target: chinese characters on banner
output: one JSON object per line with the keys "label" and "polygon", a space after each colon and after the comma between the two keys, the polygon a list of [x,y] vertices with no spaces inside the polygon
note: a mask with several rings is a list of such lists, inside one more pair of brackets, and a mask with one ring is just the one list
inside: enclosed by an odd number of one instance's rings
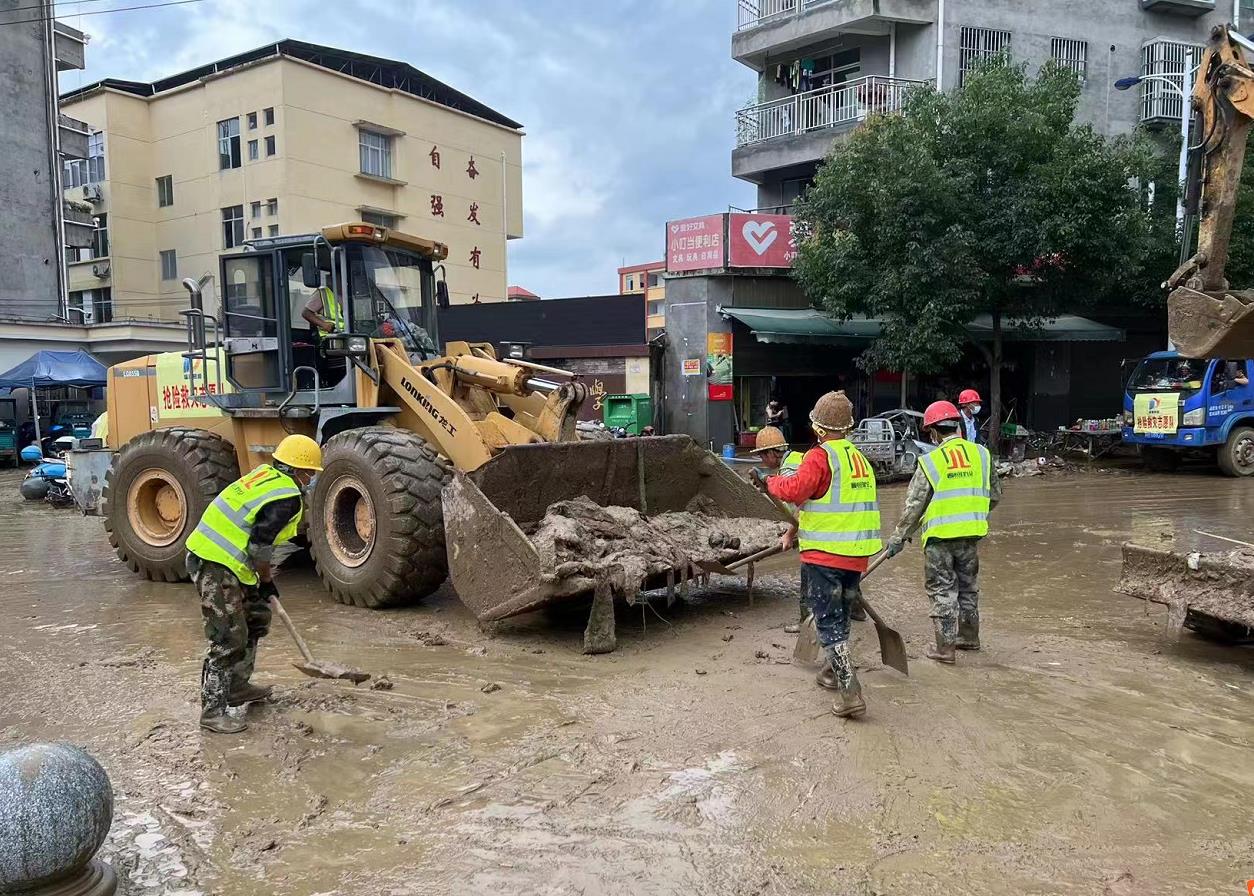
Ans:
{"label": "chinese characters on banner", "polygon": [[222,412],[214,405],[199,396],[218,394],[217,374],[213,370],[214,363],[211,357],[209,362],[211,382],[206,382],[203,360],[183,358],[178,353],[158,354],[156,369],[156,405],[159,417],[163,419],[216,415]]}
{"label": "chinese characters on banner", "polygon": [[723,237],[724,214],[715,214],[668,222],[666,231],[667,247],[667,272],[681,272],[725,267],[725,257]]}
{"label": "chinese characters on banner", "polygon": [[1139,434],[1176,434],[1179,424],[1178,416],[1179,402],[1177,393],[1149,393],[1134,395],[1134,431]]}
{"label": "chinese characters on banner", "polygon": [[729,401],[733,399],[733,378],[732,333],[708,333],[707,338],[706,372],[708,384],[708,400],[713,401]]}
{"label": "chinese characters on banner", "polygon": [[781,268],[791,268],[797,253],[791,230],[792,220],[791,215],[755,214],[732,212],[728,218],[729,267]]}

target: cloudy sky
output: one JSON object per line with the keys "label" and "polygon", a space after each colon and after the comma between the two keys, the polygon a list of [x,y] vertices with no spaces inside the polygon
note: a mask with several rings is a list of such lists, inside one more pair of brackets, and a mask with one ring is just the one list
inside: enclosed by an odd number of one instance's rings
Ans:
{"label": "cloudy sky", "polygon": [[[205,0],[187,5],[101,15],[74,15],[104,7],[92,2],[58,5],[59,17],[91,35],[87,70],[63,75],[63,90],[106,77],[150,80],[288,37],[405,61],[523,123],[525,238],[511,242],[509,279],[547,297],[615,292],[617,265],[661,258],[664,220],[753,205],[753,189],[729,175],[734,112],[754,91],[753,75],[729,57],[730,36],[735,26],[735,0],[354,0],[339,5],[307,0]],[[114,0],[108,6],[137,5]]]}

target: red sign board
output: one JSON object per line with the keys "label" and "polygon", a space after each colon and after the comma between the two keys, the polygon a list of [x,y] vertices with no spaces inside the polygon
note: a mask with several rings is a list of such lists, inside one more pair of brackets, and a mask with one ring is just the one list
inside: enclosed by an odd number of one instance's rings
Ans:
{"label": "red sign board", "polygon": [[724,214],[714,214],[668,222],[666,226],[667,271],[673,273],[726,267],[726,259],[723,231]]}
{"label": "red sign board", "polygon": [[792,216],[788,215],[732,212],[729,216],[728,232],[729,254],[729,267],[774,268],[790,268],[796,255],[796,250],[791,231]]}

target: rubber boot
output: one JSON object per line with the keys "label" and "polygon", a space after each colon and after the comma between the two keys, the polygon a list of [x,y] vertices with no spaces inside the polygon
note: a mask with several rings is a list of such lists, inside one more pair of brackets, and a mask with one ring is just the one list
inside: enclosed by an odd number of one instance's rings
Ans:
{"label": "rubber boot", "polygon": [[956,663],[956,641],[957,629],[956,620],[952,618],[934,618],[936,643],[935,647],[929,647],[926,653],[927,657],[941,663],[952,664]]}
{"label": "rubber boot", "polygon": [[229,672],[212,668],[207,658],[202,665],[201,691],[202,709],[200,720],[201,728],[215,733],[234,734],[245,730],[248,726],[243,720],[233,718],[225,713],[228,704]]}
{"label": "rubber boot", "polygon": [[801,604],[799,614],[799,620],[797,623],[785,624],[783,631],[787,634],[798,634],[801,628],[809,614],[804,605],[805,604]]}
{"label": "rubber boot", "polygon": [[817,675],[815,680],[817,685],[828,690],[836,691],[840,689],[840,684],[832,667],[830,662],[824,664]]}
{"label": "rubber boot", "polygon": [[862,695],[862,690],[852,663],[848,642],[843,642],[828,649],[829,665],[838,686],[841,698],[832,705],[832,714],[842,718],[857,718],[866,712],[866,705]]}
{"label": "rubber boot", "polygon": [[223,734],[235,734],[245,731],[248,726],[246,722],[228,715],[222,710],[202,712],[200,719],[200,727],[211,732]]}
{"label": "rubber boot", "polygon": [[868,617],[864,608],[860,600],[855,602],[854,602],[850,612],[850,618],[854,621],[866,621]]}
{"label": "rubber boot", "polygon": [[233,685],[229,693],[227,702],[229,706],[239,706],[255,702],[266,701],[272,692],[271,686],[259,686],[245,680],[243,683]]}
{"label": "rubber boot", "polygon": [[964,650],[977,651],[981,649],[979,630],[980,626],[978,610],[969,612],[960,612],[958,620],[958,630],[956,642],[957,649]]}

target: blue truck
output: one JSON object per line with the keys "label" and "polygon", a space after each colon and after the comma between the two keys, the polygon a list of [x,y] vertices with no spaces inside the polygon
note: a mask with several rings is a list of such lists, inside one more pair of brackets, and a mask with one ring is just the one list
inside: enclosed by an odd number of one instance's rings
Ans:
{"label": "blue truck", "polygon": [[1254,364],[1248,359],[1191,359],[1172,351],[1155,352],[1140,361],[1125,386],[1122,435],[1125,443],[1138,445],[1142,458],[1151,470],[1172,471],[1186,454],[1204,453],[1214,458],[1223,472],[1231,476],[1254,476],[1254,374]]}

